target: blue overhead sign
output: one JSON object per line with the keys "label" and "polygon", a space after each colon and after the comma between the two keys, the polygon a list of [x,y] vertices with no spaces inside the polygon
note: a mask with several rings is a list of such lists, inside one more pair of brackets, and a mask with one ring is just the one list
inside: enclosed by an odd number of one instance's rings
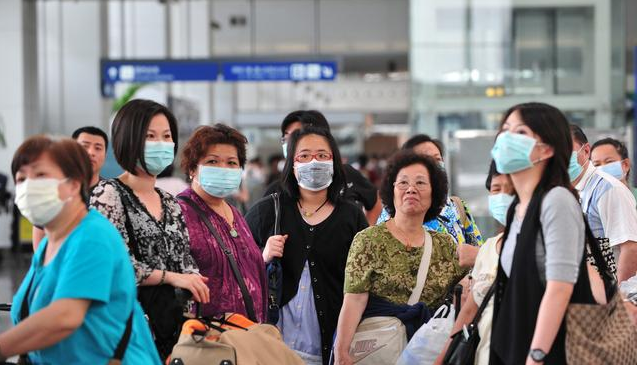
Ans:
{"label": "blue overhead sign", "polygon": [[228,62],[222,64],[222,70],[224,81],[327,81],[335,79],[337,71],[337,63],[333,61],[310,61],[306,62]]}
{"label": "blue overhead sign", "polygon": [[162,82],[185,81],[216,81],[218,74],[218,63],[210,61],[170,60],[162,60],[158,61],[102,61],[102,79],[104,84],[113,84],[119,82]]}

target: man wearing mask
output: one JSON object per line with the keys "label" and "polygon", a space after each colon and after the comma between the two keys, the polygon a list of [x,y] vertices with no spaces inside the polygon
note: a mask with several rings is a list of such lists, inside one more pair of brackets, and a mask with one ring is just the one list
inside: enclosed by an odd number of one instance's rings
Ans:
{"label": "man wearing mask", "polygon": [[[617,263],[617,276],[619,283],[635,275],[637,268],[637,212],[635,199],[629,189],[617,179],[595,167],[590,161],[591,147],[586,136],[580,127],[571,124],[571,132],[573,140],[573,151],[569,166],[569,174],[573,184],[580,194],[581,205],[593,233],[598,238],[603,252],[612,269],[616,268],[612,264]],[[610,252],[605,246],[612,248]]]}
{"label": "man wearing mask", "polygon": [[[100,174],[101,169],[105,162],[108,145],[108,137],[106,133],[99,128],[91,126],[86,126],[78,129],[73,132],[72,137],[75,140],[82,146],[87,153],[91,162],[92,172],[90,183],[89,193],[91,194],[93,189],[101,179]],[[34,252],[44,236],[44,231],[38,227],[34,226],[32,230],[32,241]]]}
{"label": "man wearing mask", "polygon": [[[345,199],[351,201],[364,208],[366,218],[370,225],[374,225],[382,209],[382,205],[376,187],[357,170],[348,164],[343,164],[347,186],[345,190],[342,194]],[[287,145],[290,135],[295,131],[308,126],[324,129],[330,131],[329,125],[324,115],[318,111],[312,110],[298,110],[288,114],[284,119],[281,125],[281,131],[282,135],[281,139],[284,158],[287,154]],[[277,190],[279,182],[278,180],[268,186],[264,195],[269,195]]]}

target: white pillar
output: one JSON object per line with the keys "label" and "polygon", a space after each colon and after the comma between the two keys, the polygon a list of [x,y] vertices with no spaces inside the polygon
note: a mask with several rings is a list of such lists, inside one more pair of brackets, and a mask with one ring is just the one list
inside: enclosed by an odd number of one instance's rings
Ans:
{"label": "white pillar", "polygon": [[[38,123],[37,72],[36,11],[36,3],[32,1],[12,0],[2,0],[0,4],[0,43],[4,51],[0,61],[0,133],[3,137],[0,141],[0,172],[9,176],[10,190],[13,190],[10,166],[13,155],[18,146],[22,143],[26,136],[39,131],[41,127]],[[10,215],[0,214],[0,248],[10,247]]]}

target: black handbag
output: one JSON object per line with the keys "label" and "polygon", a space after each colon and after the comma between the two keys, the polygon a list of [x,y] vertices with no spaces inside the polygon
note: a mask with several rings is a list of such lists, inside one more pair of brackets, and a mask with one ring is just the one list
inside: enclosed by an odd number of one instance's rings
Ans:
{"label": "black handbag", "polygon": [[491,298],[495,290],[495,283],[491,285],[491,286],[485,296],[476,314],[470,324],[451,336],[452,340],[446,353],[443,362],[446,365],[474,365],[475,357],[480,338],[478,331],[478,323],[482,314]]}
{"label": "black handbag", "polygon": [[[282,295],[282,266],[279,258],[275,258],[267,265],[268,289],[268,309],[267,313],[268,317],[268,323],[276,325],[278,323],[280,306]],[[274,214],[275,220],[274,224],[273,235],[280,235],[280,206],[279,193],[274,192],[271,196],[274,206]]]}

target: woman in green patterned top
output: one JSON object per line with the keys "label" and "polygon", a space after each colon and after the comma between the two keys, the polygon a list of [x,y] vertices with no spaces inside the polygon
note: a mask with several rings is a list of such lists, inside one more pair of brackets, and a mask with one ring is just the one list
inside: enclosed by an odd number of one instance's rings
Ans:
{"label": "woman in green patterned top", "polygon": [[349,252],[345,274],[345,296],[338,323],[335,353],[336,364],[352,364],[349,352],[351,342],[371,294],[398,304],[406,304],[415,286],[418,270],[424,250],[426,233],[432,236],[432,251],[429,269],[420,300],[430,308],[435,308],[440,305],[449,289],[464,276],[465,272],[460,267],[453,238],[445,233],[425,231],[421,222],[437,217],[446,201],[447,189],[447,179],[444,172],[433,159],[406,150],[395,155],[389,163],[380,191],[382,201],[392,218],[388,221],[361,231],[355,237]]}

